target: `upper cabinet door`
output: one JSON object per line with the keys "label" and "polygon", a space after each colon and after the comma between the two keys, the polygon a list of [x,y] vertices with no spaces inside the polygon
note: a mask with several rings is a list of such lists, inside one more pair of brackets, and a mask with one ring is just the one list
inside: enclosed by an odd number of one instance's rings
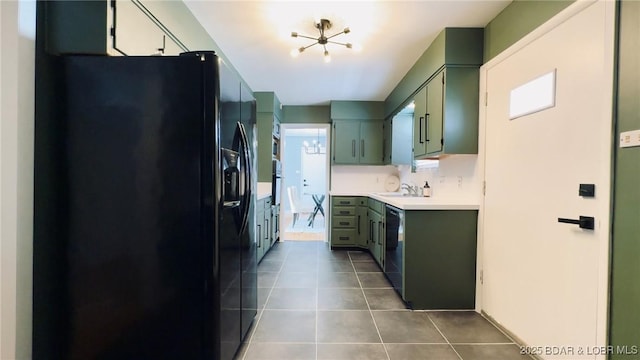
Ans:
{"label": "upper cabinet door", "polygon": [[423,87],[414,97],[414,104],[413,137],[413,151],[414,157],[419,157],[426,154],[426,123],[427,101],[427,87]]}
{"label": "upper cabinet door", "polygon": [[360,139],[358,144],[359,158],[359,163],[362,164],[378,165],[384,163],[383,154],[384,134],[383,121],[360,121]]}
{"label": "upper cabinet door", "polygon": [[426,153],[429,154],[441,152],[443,148],[443,100],[445,75],[445,71],[443,70],[431,80],[427,86],[427,97],[426,120]]}
{"label": "upper cabinet door", "polygon": [[333,125],[332,144],[333,142],[333,164],[358,164],[360,155],[360,121],[334,120]]}
{"label": "upper cabinet door", "polygon": [[123,55],[177,55],[186,50],[172,38],[173,34],[138,0],[118,0],[111,3],[114,14],[113,20],[112,41],[112,46],[114,50]]}
{"label": "upper cabinet door", "polygon": [[115,14],[114,19],[113,44],[113,48],[124,55],[161,55],[166,43],[166,36],[162,30],[152,20],[148,15],[144,13],[138,4],[128,0],[119,0],[114,3],[114,10]]}

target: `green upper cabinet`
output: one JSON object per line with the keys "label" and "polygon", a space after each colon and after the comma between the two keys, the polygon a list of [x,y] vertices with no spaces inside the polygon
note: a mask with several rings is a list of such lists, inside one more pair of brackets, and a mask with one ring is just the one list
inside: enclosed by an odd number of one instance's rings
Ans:
{"label": "green upper cabinet", "polygon": [[114,17],[112,35],[112,47],[118,52],[125,55],[177,55],[186,49],[175,37],[172,33],[167,30],[165,32],[166,27],[157,20],[141,2],[123,0],[111,2]]}
{"label": "green upper cabinet", "polygon": [[414,158],[435,157],[447,154],[477,154],[478,148],[478,117],[479,95],[479,66],[452,66],[446,65],[429,78],[426,84],[414,97],[415,104],[413,141],[414,145]]}
{"label": "green upper cabinet", "polygon": [[360,121],[359,162],[361,164],[366,164],[375,165],[384,163],[383,155],[384,141],[384,132],[383,121]]}
{"label": "green upper cabinet", "polygon": [[445,71],[443,70],[434,77],[427,85],[427,105],[425,117],[426,127],[425,125],[426,132],[424,136],[426,144],[426,154],[432,154],[437,153],[442,151],[444,142],[443,133],[443,115],[444,109],[443,96],[445,84]]}
{"label": "green upper cabinet", "polygon": [[383,114],[384,110],[384,102],[354,101],[332,101],[331,106],[331,117],[333,122],[332,145],[332,164],[341,165],[379,165],[384,164],[384,150],[385,144]]}
{"label": "green upper cabinet", "polygon": [[[446,154],[477,154],[478,148],[479,67],[483,64],[483,28],[445,28],[436,38],[385,100],[385,117],[394,117],[402,112],[404,107],[413,100],[415,104],[413,127],[413,154],[414,159],[437,157]],[[396,136],[392,134],[394,141]]]}
{"label": "green upper cabinet", "polygon": [[351,120],[333,121],[332,151],[333,155],[332,159],[334,164],[346,164],[350,165],[359,163],[359,152],[357,147],[360,140],[360,122]]}
{"label": "green upper cabinet", "polygon": [[427,87],[423,87],[414,97],[414,101],[415,107],[414,106],[413,135],[413,152],[415,157],[423,157],[426,153],[426,142],[425,135],[426,121],[425,117],[427,104]]}
{"label": "green upper cabinet", "polygon": [[[282,114],[281,104],[274,92],[255,92],[254,97],[256,98],[257,114],[257,127],[258,139],[257,154],[258,182],[272,182],[273,159],[280,159],[280,145],[280,121]],[[274,154],[274,146],[276,150],[276,154]]]}
{"label": "green upper cabinet", "polygon": [[425,120],[424,134],[420,135],[424,138],[426,148],[424,153],[414,152],[414,158],[427,157],[435,157],[446,154],[477,154],[478,148],[478,117],[479,95],[479,71],[477,67],[446,67],[435,75],[428,83],[426,87],[426,110],[423,115]]}
{"label": "green upper cabinet", "polygon": [[139,0],[118,0],[116,1],[60,1],[52,2],[47,9],[48,13],[49,27],[47,50],[52,53],[71,53],[125,55],[176,55],[189,49]]}
{"label": "green upper cabinet", "polygon": [[393,119],[390,117],[384,120],[383,127],[383,162],[385,165],[392,164],[392,150],[393,134],[392,136],[393,128]]}
{"label": "green upper cabinet", "polygon": [[384,139],[383,121],[379,120],[375,121],[363,120],[334,120],[333,125],[332,148],[332,163],[338,165],[379,165],[384,163],[383,155]]}

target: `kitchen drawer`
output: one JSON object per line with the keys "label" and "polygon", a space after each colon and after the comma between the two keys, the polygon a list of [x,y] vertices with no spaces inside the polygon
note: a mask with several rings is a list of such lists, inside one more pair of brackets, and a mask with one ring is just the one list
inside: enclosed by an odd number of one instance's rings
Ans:
{"label": "kitchen drawer", "polygon": [[354,216],[333,216],[332,219],[332,226],[335,228],[355,228],[356,224],[356,220]]}
{"label": "kitchen drawer", "polygon": [[381,202],[370,198],[368,200],[368,207],[372,210],[378,212],[379,214],[383,214],[384,212],[384,203]]}
{"label": "kitchen drawer", "polygon": [[357,242],[357,235],[355,229],[337,229],[333,228],[331,232],[331,246],[355,246]]}
{"label": "kitchen drawer", "polygon": [[355,210],[356,208],[352,206],[334,206],[332,216],[354,216],[356,212]]}
{"label": "kitchen drawer", "polygon": [[354,197],[334,197],[333,200],[333,206],[352,206],[356,205],[356,198]]}

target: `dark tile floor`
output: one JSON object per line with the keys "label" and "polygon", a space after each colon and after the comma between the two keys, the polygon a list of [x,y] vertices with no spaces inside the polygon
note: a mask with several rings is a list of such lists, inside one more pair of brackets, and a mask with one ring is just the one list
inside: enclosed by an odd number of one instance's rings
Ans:
{"label": "dark tile floor", "polygon": [[355,251],[331,251],[324,242],[301,242],[289,241],[276,244],[258,266],[258,282],[259,310],[255,323],[237,359],[251,360],[262,359],[337,359],[395,360],[405,359],[472,360],[488,360],[531,359],[519,354],[519,346],[480,315],[472,311],[412,311],[407,309],[368,253]]}

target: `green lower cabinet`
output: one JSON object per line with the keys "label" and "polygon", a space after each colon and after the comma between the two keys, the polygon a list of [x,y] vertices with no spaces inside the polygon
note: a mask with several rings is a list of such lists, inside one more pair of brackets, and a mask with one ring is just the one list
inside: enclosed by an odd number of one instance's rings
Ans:
{"label": "green lower cabinet", "polygon": [[331,196],[331,203],[330,228],[330,243],[332,248],[362,248],[367,249],[369,235],[367,218],[368,206],[367,197]]}
{"label": "green lower cabinet", "polygon": [[367,197],[360,197],[358,200],[358,206],[356,210],[356,245],[361,248],[368,249],[368,238],[369,234],[368,231],[368,212]]}
{"label": "green lower cabinet", "polygon": [[368,248],[371,254],[381,268],[384,269],[385,242],[385,232],[384,228],[385,224],[384,207],[384,203],[373,199],[368,199]]}
{"label": "green lower cabinet", "polygon": [[279,240],[280,230],[280,222],[279,224],[280,216],[279,218],[280,210],[280,205],[277,205],[272,207],[272,211],[271,218],[272,221],[271,226],[271,231],[270,246],[273,246],[275,242]]}
{"label": "green lower cabinet", "polygon": [[273,237],[274,231],[274,222],[272,218],[271,199],[269,198],[263,198],[265,199],[258,200],[256,206],[256,229],[255,227],[257,246],[257,258],[259,262],[271,247],[274,241]]}
{"label": "green lower cabinet", "polygon": [[347,247],[355,247],[357,243],[357,218],[356,214],[357,206],[357,197],[352,197],[332,196],[330,202],[330,209],[331,213],[330,222],[330,244],[332,248]]}
{"label": "green lower cabinet", "polygon": [[477,210],[435,210],[433,211],[405,211],[404,233],[404,299],[413,309],[475,309],[477,234]]}
{"label": "green lower cabinet", "polygon": [[264,208],[264,200],[259,200],[256,205],[255,226],[255,231],[257,254],[257,261],[260,261],[264,255],[264,250],[265,246],[264,241],[264,231],[265,233],[264,220],[265,215]]}

